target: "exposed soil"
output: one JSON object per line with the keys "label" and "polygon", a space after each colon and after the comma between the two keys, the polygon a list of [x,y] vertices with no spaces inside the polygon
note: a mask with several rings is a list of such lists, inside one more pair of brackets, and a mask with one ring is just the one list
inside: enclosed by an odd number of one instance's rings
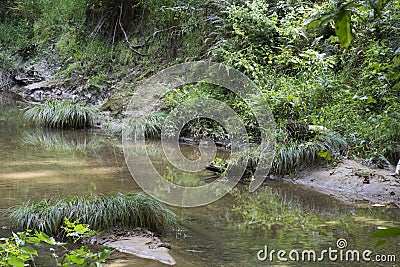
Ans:
{"label": "exposed soil", "polygon": [[300,184],[318,191],[335,197],[342,201],[351,203],[364,202],[374,204],[378,204],[396,206],[400,208],[400,177],[395,175],[394,169],[373,169],[365,166],[353,160],[346,159],[339,163],[334,167],[320,167],[302,170],[294,179],[288,179],[296,184]]}

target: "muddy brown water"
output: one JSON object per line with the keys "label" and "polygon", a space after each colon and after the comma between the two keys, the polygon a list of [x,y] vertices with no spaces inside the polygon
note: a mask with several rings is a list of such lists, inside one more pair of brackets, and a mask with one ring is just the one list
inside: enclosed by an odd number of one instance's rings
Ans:
{"label": "muddy brown water", "polygon": [[[399,222],[399,212],[382,208],[371,218],[367,216],[351,223],[335,224],[322,227],[317,231],[276,229],[265,230],[254,227],[244,227],[243,220],[233,211],[234,201],[230,195],[207,206],[195,208],[173,208],[183,222],[180,229],[170,230],[162,239],[172,245],[171,254],[177,262],[177,266],[367,266],[400,266],[400,248],[396,240],[384,247],[374,249],[374,241],[368,236],[379,227],[389,226]],[[14,108],[2,106],[0,110],[0,209],[3,210],[26,201],[35,201],[51,197],[105,193],[114,191],[125,192],[141,192],[128,170],[125,163],[120,141],[91,132],[79,131],[55,131],[33,128],[20,118],[20,113]],[[257,257],[258,252],[266,247],[270,250],[286,250],[286,259],[290,250],[314,250],[318,253],[326,249],[337,249],[336,241],[343,237],[348,243],[348,249],[363,251],[372,250],[374,254],[395,255],[396,262],[355,262],[331,260],[326,256],[324,262],[278,260],[276,254],[272,260],[260,261]],[[352,214],[354,208],[342,204],[330,197],[288,183],[269,181],[267,185],[276,189],[289,198],[294,197],[305,207],[310,207],[322,215],[327,213]],[[163,159],[159,154],[162,150],[159,143],[153,142],[148,145],[155,165],[172,180],[183,175],[176,173],[163,163]],[[163,266],[163,264],[126,255],[121,254],[118,260],[114,260],[110,266]],[[184,176],[190,185],[200,185],[216,176],[211,172],[203,172]],[[183,145],[181,149],[188,157],[195,156],[197,152],[195,147]],[[52,259],[43,259],[44,266],[54,266]],[[0,218],[0,225],[7,225],[6,218]],[[8,231],[1,230],[0,235],[5,235]]]}

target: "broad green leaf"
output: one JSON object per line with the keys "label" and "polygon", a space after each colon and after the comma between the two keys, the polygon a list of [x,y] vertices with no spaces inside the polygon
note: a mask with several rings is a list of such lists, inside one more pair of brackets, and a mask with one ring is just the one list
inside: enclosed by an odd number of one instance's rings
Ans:
{"label": "broad green leaf", "polygon": [[31,255],[33,255],[38,256],[38,255],[37,251],[33,248],[28,246],[23,246],[25,247],[21,247],[21,250]]}
{"label": "broad green leaf", "polygon": [[24,261],[14,256],[12,256],[8,259],[7,263],[12,266],[15,267],[24,267]]}
{"label": "broad green leaf", "polygon": [[397,82],[393,87],[393,89],[400,89],[400,82]]}
{"label": "broad green leaf", "polygon": [[98,253],[98,260],[101,262],[105,261],[111,254],[114,250],[113,248],[108,248],[108,247],[104,249]]}
{"label": "broad green leaf", "polygon": [[332,156],[330,152],[326,150],[321,150],[318,152],[318,156],[326,160],[331,160],[332,158]]}
{"label": "broad green leaf", "polygon": [[30,237],[26,239],[26,242],[29,243],[37,245],[40,243],[40,239],[36,237]]}
{"label": "broad green leaf", "polygon": [[368,104],[376,104],[377,102],[377,100],[371,96],[369,98],[368,96],[367,103]]}
{"label": "broad green leaf", "polygon": [[336,17],[336,13],[328,13],[330,14],[325,14],[321,15],[321,17],[317,19],[312,20],[307,24],[307,28],[310,29],[316,28],[317,27],[321,27],[319,26],[324,25],[335,18]]}
{"label": "broad green leaf", "polygon": [[69,258],[72,263],[78,264],[82,265],[80,264],[84,264],[85,260],[81,258],[76,255],[71,255],[70,258]]}
{"label": "broad green leaf", "polygon": [[379,240],[375,243],[375,247],[378,247],[384,245],[386,242],[386,240]]}
{"label": "broad green leaf", "polygon": [[335,32],[338,37],[341,44],[344,48],[350,47],[349,46],[351,42],[354,38],[351,32],[351,12],[346,10],[344,10],[339,13],[335,19]]}
{"label": "broad green leaf", "polygon": [[307,28],[309,29],[313,29],[316,28],[321,24],[321,20],[319,19],[314,19],[316,20],[312,20],[307,24]]}
{"label": "broad green leaf", "polygon": [[378,230],[372,234],[371,233],[371,237],[376,238],[391,238],[400,236],[400,228],[398,227],[391,227],[393,228],[382,229]]}

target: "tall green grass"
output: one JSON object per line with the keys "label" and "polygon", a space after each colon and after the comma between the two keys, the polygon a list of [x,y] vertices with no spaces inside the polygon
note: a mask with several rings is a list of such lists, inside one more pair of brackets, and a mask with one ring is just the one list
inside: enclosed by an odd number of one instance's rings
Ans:
{"label": "tall green grass", "polygon": [[168,226],[176,226],[176,215],[166,207],[157,201],[141,193],[129,193],[127,194],[117,193],[98,196],[94,195],[88,197],[82,197],[78,196],[70,199],[45,199],[36,203],[27,202],[10,210],[9,219],[16,227],[26,229],[35,229],[53,235],[57,235],[62,234],[61,228],[65,217],[72,221],[76,220],[80,223],[87,224],[94,230],[104,230],[118,226],[127,227],[138,227],[145,228],[160,233]]}
{"label": "tall green grass", "polygon": [[97,108],[92,106],[86,106],[83,102],[73,103],[64,101],[56,100],[49,100],[44,103],[40,105],[37,105],[26,108],[24,113],[26,118],[37,122],[41,124],[42,126],[51,128],[74,129],[90,128],[92,125],[97,112]]}
{"label": "tall green grass", "polygon": [[[285,144],[277,142],[277,149],[270,173],[278,175],[292,174],[298,172],[301,167],[315,165],[325,159],[328,159],[342,153],[347,150],[348,143],[334,132],[329,133],[319,134],[315,139],[301,142],[302,141],[293,141]],[[323,158],[320,153],[325,151],[327,158]]]}
{"label": "tall green grass", "polygon": [[137,129],[139,129],[143,130],[143,131],[147,137],[152,137],[159,136],[163,127],[167,114],[166,114],[162,112],[152,112],[147,115],[140,118],[132,122]]}
{"label": "tall green grass", "polygon": [[106,124],[106,133],[110,135],[121,135],[122,133],[123,127],[131,127],[136,130],[142,130],[148,138],[160,136],[162,129],[164,125],[167,114],[163,112],[152,112],[147,115],[131,121],[126,120],[125,123],[128,124],[129,122],[129,126],[119,123],[115,124]]}
{"label": "tall green grass", "polygon": [[[284,175],[292,175],[298,173],[302,168],[315,166],[327,160],[328,162],[340,157],[348,151],[348,142],[334,132],[329,132],[327,133],[319,133],[314,137],[307,140],[297,140],[293,138],[287,138],[285,137],[277,140],[276,145],[276,149],[269,174],[281,176]],[[258,165],[260,154],[256,147],[251,149],[250,154],[249,161],[247,165],[246,176],[250,176],[253,175]],[[238,163],[234,161],[230,162],[234,164]],[[288,133],[282,133],[285,135]]]}

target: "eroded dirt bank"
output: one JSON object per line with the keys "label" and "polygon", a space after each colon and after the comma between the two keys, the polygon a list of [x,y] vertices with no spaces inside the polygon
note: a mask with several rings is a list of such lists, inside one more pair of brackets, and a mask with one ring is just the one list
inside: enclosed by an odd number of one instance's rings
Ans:
{"label": "eroded dirt bank", "polygon": [[335,197],[342,201],[352,203],[366,202],[372,204],[393,205],[400,208],[400,177],[396,176],[393,169],[373,169],[365,166],[353,160],[346,159],[337,164],[335,167],[320,167],[302,170],[294,179],[285,179],[312,189]]}

